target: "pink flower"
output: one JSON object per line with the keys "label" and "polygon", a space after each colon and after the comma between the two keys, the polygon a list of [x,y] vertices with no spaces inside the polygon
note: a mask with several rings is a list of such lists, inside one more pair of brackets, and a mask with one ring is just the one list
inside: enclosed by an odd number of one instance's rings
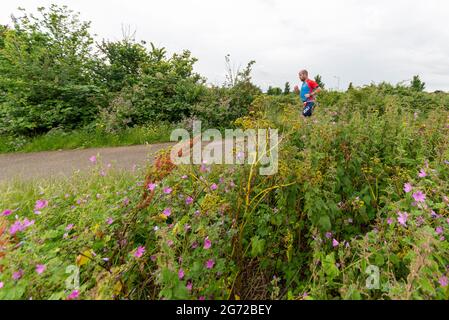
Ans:
{"label": "pink flower", "polygon": [[184,180],[188,178],[188,176],[186,175],[184,175],[180,178]]}
{"label": "pink flower", "polygon": [[190,281],[188,281],[186,285],[187,290],[191,291],[192,289],[192,282]]}
{"label": "pink flower", "polygon": [[199,299],[201,301],[205,300],[205,297],[204,296],[200,296]]}
{"label": "pink flower", "polygon": [[172,213],[171,208],[166,208],[165,210],[164,208],[163,214],[167,217],[169,217],[171,214]]}
{"label": "pink flower", "polygon": [[332,237],[332,233],[330,232],[326,232],[325,236],[328,240],[329,239]]}
{"label": "pink flower", "polygon": [[181,281],[183,279],[185,274],[184,275],[184,271],[181,267],[178,272],[178,277]]}
{"label": "pink flower", "polygon": [[208,249],[211,247],[211,242],[207,236],[204,241],[204,246],[203,248],[207,250]]}
{"label": "pink flower", "polygon": [[442,276],[441,278],[440,276],[438,283],[439,281],[439,283],[442,287],[446,287],[448,284],[448,278],[446,276]]}
{"label": "pink flower", "polygon": [[130,201],[129,198],[125,198],[123,201],[124,206],[127,206],[128,205]]}
{"label": "pink flower", "polygon": [[4,283],[2,282],[0,282],[0,289],[4,287]]}
{"label": "pink flower", "polygon": [[155,189],[157,185],[153,183],[149,183],[151,184],[148,184],[147,189],[150,191],[154,191],[154,189]]}
{"label": "pink flower", "polygon": [[214,260],[210,259],[206,262],[206,268],[208,269],[212,269],[215,263]]}
{"label": "pink flower", "polygon": [[36,267],[36,271],[38,274],[42,274],[46,269],[46,266],[41,264],[37,264]]}
{"label": "pink flower", "polygon": [[171,240],[167,240],[167,245],[171,247],[173,245],[173,241]]}
{"label": "pink flower", "polygon": [[423,178],[427,176],[426,172],[425,172],[423,168],[418,175],[420,178]]}
{"label": "pink flower", "polygon": [[114,220],[110,217],[106,220],[106,222],[109,226],[110,225],[112,224]]}
{"label": "pink flower", "polygon": [[19,271],[15,272],[14,272],[12,277],[14,280],[18,280],[23,276],[24,272],[21,268]]}
{"label": "pink flower", "polygon": [[443,228],[440,226],[435,229],[435,230],[438,235],[444,234],[443,233]]}
{"label": "pink flower", "polygon": [[412,191],[412,185],[410,183],[406,183],[405,185],[404,183],[404,189],[403,187],[404,192],[408,193]]}
{"label": "pink flower", "polygon": [[156,256],[155,255],[151,255],[150,257],[151,261],[155,262],[156,260]]}
{"label": "pink flower", "polygon": [[339,244],[339,242],[335,239],[333,239],[332,243],[333,247],[337,247]]}
{"label": "pink flower", "polygon": [[398,217],[397,219],[398,221],[401,225],[406,227],[406,223],[408,218],[408,214],[407,212],[401,213],[403,212],[398,212]]}
{"label": "pink flower", "polygon": [[74,290],[68,295],[67,299],[70,300],[74,300],[78,298],[79,296],[79,292],[78,290]]}
{"label": "pink flower", "polygon": [[388,218],[387,220],[387,224],[390,225],[393,223],[393,219],[392,218]]}
{"label": "pink flower", "polygon": [[12,214],[12,210],[6,209],[8,210],[4,210],[2,213],[3,216],[10,216],[8,215]]}
{"label": "pink flower", "polygon": [[134,254],[134,256],[138,258],[142,257],[145,252],[145,247],[141,246],[139,246],[136,250]]}
{"label": "pink flower", "polygon": [[90,162],[92,163],[96,163],[97,159],[96,156],[91,156],[89,159]]}
{"label": "pink flower", "polygon": [[420,191],[417,192],[413,194],[413,198],[414,198],[416,202],[425,202],[426,197],[425,194],[424,194]]}
{"label": "pink flower", "polygon": [[48,201],[46,200],[37,200],[35,206],[35,210],[40,210],[48,206]]}
{"label": "pink flower", "polygon": [[192,244],[192,248],[195,249],[198,247],[198,243],[196,242],[195,242]]}
{"label": "pink flower", "polygon": [[218,186],[214,183],[213,183],[210,188],[213,192],[214,191],[217,190]]}
{"label": "pink flower", "polygon": [[101,170],[100,173],[100,175],[104,177],[105,175],[106,177],[106,172],[103,170]]}
{"label": "pink flower", "polygon": [[168,187],[164,188],[163,192],[166,194],[168,194],[172,193],[172,188]]}
{"label": "pink flower", "polygon": [[185,201],[186,204],[189,205],[193,203],[193,198],[189,196],[188,196]]}
{"label": "pink flower", "polygon": [[12,236],[13,235],[18,232],[25,230],[28,227],[34,224],[35,220],[29,221],[26,217],[22,223],[20,220],[16,220],[12,226],[10,227],[9,232]]}

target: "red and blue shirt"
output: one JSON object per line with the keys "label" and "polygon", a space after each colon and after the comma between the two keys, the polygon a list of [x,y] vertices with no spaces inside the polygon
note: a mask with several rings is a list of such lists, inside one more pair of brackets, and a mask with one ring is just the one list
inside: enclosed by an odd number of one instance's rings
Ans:
{"label": "red and blue shirt", "polygon": [[303,102],[310,102],[314,101],[314,98],[312,97],[306,98],[305,95],[308,94],[309,94],[314,90],[320,86],[314,81],[309,79],[306,79],[303,83],[301,87],[300,93],[300,97]]}

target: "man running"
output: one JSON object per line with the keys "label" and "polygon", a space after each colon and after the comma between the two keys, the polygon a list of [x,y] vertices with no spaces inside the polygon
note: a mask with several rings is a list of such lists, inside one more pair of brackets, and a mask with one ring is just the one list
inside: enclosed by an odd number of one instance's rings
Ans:
{"label": "man running", "polygon": [[315,95],[321,91],[321,89],[318,84],[314,81],[309,79],[307,70],[301,70],[299,73],[299,78],[303,83],[300,92],[297,84],[295,87],[295,93],[300,93],[300,97],[302,101],[304,106],[303,111],[303,117],[311,117],[315,104]]}

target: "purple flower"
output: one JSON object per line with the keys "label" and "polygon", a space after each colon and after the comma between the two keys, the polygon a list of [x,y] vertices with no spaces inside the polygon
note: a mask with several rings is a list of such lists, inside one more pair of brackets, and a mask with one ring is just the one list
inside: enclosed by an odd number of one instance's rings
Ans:
{"label": "purple flower", "polygon": [[151,255],[150,257],[151,261],[155,262],[156,260],[156,256],[155,255]]}
{"label": "purple flower", "polygon": [[189,205],[193,203],[193,198],[189,196],[188,196],[185,201],[186,204]]}
{"label": "purple flower", "polygon": [[128,205],[130,201],[129,198],[125,198],[123,201],[123,205],[126,206]]}
{"label": "purple flower", "polygon": [[166,208],[165,210],[164,208],[163,214],[167,217],[169,217],[171,214],[172,213],[171,208]]}
{"label": "purple flower", "polygon": [[210,259],[206,262],[206,268],[208,269],[212,269],[215,263],[214,260]]}
{"label": "purple flower", "polygon": [[405,185],[404,183],[404,189],[403,187],[404,192],[408,193],[412,191],[412,185],[410,183],[406,183]]}
{"label": "purple flower", "polygon": [[393,219],[392,218],[388,218],[387,220],[387,224],[390,225],[393,223]]}
{"label": "purple flower", "polygon": [[195,241],[196,242],[192,243],[192,248],[195,249],[198,247],[198,243]]}
{"label": "purple flower", "polygon": [[190,281],[188,281],[186,285],[187,290],[191,291],[192,289],[192,282]]}
{"label": "purple flower", "polygon": [[16,234],[16,233],[24,230],[28,227],[34,224],[35,220],[29,221],[26,217],[22,223],[20,220],[16,220],[12,226],[10,227],[9,232],[12,235]]}
{"label": "purple flower", "polygon": [[330,232],[326,232],[325,237],[328,239],[332,238],[332,233]]}
{"label": "purple flower", "polygon": [[427,175],[427,173],[423,170],[425,169],[421,169],[420,173],[417,175],[421,178],[425,178]]}
{"label": "purple flower", "polygon": [[35,204],[35,213],[38,210],[40,210],[48,206],[48,201],[46,200],[37,200]]}
{"label": "purple flower", "polygon": [[443,233],[444,231],[442,227],[440,226],[435,229],[435,230],[438,235],[444,234]]}
{"label": "purple flower", "polygon": [[110,225],[112,224],[114,220],[110,217],[106,220],[106,222],[109,226]]}
{"label": "purple flower", "polygon": [[416,222],[418,227],[422,225],[424,222],[424,218],[421,216],[420,216],[416,218]]}
{"label": "purple flower", "polygon": [[38,274],[42,274],[46,269],[46,266],[42,264],[37,264],[36,267],[36,271]]}
{"label": "purple flower", "polygon": [[208,249],[211,247],[211,242],[207,236],[204,241],[204,246],[203,248],[207,250]]}
{"label": "purple flower", "polygon": [[145,247],[141,246],[139,246],[136,250],[134,254],[134,256],[138,258],[142,257],[145,252]]}
{"label": "purple flower", "polygon": [[408,218],[408,213],[406,212],[398,212],[398,217],[397,219],[398,221],[401,225],[406,227],[406,223]]}
{"label": "purple flower", "polygon": [[68,295],[67,300],[74,300],[78,298],[79,296],[79,292],[78,290],[74,290]]}
{"label": "purple flower", "polygon": [[184,271],[181,267],[178,272],[178,277],[181,281],[183,279],[185,274],[184,275]]}
{"label": "purple flower", "polygon": [[180,178],[184,180],[188,178],[188,176],[186,175],[184,175]]}
{"label": "purple flower", "polygon": [[438,283],[439,281],[439,283],[442,287],[446,287],[448,284],[448,278],[446,276],[442,276],[441,278],[440,276]]}
{"label": "purple flower", "polygon": [[333,239],[332,243],[333,247],[335,247],[339,246],[339,242],[335,239]]}
{"label": "purple flower", "polygon": [[168,187],[164,188],[163,192],[166,194],[168,194],[172,193],[172,188]]}
{"label": "purple flower", "polygon": [[92,163],[96,163],[97,159],[96,156],[91,156],[89,159],[90,162]]}
{"label": "purple flower", "polygon": [[426,196],[421,191],[417,191],[417,192],[413,194],[413,198],[414,198],[416,202],[425,202]]}
{"label": "purple flower", "polygon": [[218,187],[217,184],[213,183],[210,187],[211,190],[213,191],[217,190]]}
{"label": "purple flower", "polygon": [[157,186],[157,185],[153,183],[149,183],[151,184],[148,184],[147,189],[150,191],[154,191],[154,190]]}
{"label": "purple flower", "polygon": [[10,216],[8,215],[12,214],[12,210],[7,209],[3,211],[2,214],[4,216]]}
{"label": "purple flower", "polygon": [[14,280],[18,280],[23,276],[24,272],[21,268],[19,271],[14,272],[12,277]]}

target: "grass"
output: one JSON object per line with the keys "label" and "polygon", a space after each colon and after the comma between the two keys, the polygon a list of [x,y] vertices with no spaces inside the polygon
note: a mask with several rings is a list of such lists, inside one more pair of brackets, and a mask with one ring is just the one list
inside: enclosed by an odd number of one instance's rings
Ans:
{"label": "grass", "polygon": [[169,142],[172,125],[161,123],[160,124],[148,126],[133,127],[114,134],[105,132],[83,129],[76,130],[68,132],[58,131],[53,132],[31,138],[23,137],[0,136],[0,153],[19,152],[30,152],[73,149],[84,148],[135,145],[151,143]]}

